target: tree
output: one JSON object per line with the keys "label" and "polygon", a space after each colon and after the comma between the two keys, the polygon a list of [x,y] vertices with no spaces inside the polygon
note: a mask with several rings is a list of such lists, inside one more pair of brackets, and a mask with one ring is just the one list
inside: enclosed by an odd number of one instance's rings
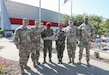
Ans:
{"label": "tree", "polygon": [[62,18],[62,24],[65,24],[63,25],[68,26],[68,20],[71,18],[67,15],[63,15]]}
{"label": "tree", "polygon": [[95,30],[96,35],[97,34],[101,34],[102,30],[101,31],[100,25],[103,21],[103,18],[100,16],[94,15],[90,15],[89,17],[89,21],[93,26],[94,24]]}
{"label": "tree", "polygon": [[[104,35],[102,34],[109,35],[109,19],[106,19],[105,22],[102,16],[93,15],[89,15],[89,23],[93,25],[94,25],[95,30],[95,34]],[[64,15],[62,19],[62,23],[66,25],[67,27],[68,25],[68,21],[69,19],[73,20],[75,25],[78,26],[82,24],[83,22],[83,17],[87,14],[80,14],[78,15],[74,15],[71,17],[68,15]]]}
{"label": "tree", "polygon": [[109,36],[109,19],[106,19],[105,21],[100,24],[100,27],[102,31],[102,34],[106,36]]}
{"label": "tree", "polygon": [[82,24],[83,22],[83,18],[84,14],[82,15],[78,15],[74,16],[74,22],[76,26],[78,26]]}

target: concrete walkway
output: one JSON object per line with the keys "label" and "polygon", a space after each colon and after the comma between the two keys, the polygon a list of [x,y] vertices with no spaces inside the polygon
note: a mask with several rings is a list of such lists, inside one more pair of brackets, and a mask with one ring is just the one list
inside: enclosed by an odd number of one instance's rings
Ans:
{"label": "concrete walkway", "polygon": [[[76,65],[68,64],[67,65],[68,59],[67,51],[65,48],[63,60],[63,64],[57,64],[58,62],[55,47],[55,42],[53,42],[53,50],[52,59],[53,63],[49,63],[48,61],[48,57],[47,56],[47,61],[48,63],[46,64],[41,64],[41,65],[36,67],[35,69],[33,66],[33,62],[32,64],[31,58],[29,59],[28,64],[31,68],[30,72],[29,70],[25,70],[27,74],[28,75],[109,75],[109,64],[95,60],[91,59],[90,61],[91,67],[89,67],[85,65],[86,63],[85,57],[83,57],[82,62],[84,64],[79,65],[75,64]],[[1,56],[8,59],[16,61],[20,60],[19,59],[18,54],[18,50],[17,50],[15,45],[14,45],[12,41],[11,43],[11,38],[0,38],[0,46],[2,46],[2,49],[0,49],[0,56]],[[100,53],[101,57],[108,58],[109,60],[109,56],[108,49],[106,53],[105,51],[100,51]],[[40,60],[38,60],[42,63],[43,61],[43,54],[41,50],[40,53]],[[78,62],[78,49],[77,47],[76,54],[75,62]],[[91,52],[91,55],[93,55],[94,50],[89,51]]]}

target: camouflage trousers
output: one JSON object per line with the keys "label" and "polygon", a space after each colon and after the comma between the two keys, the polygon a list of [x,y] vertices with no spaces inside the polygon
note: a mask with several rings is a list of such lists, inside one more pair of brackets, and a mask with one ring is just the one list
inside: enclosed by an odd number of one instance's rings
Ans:
{"label": "camouflage trousers", "polygon": [[76,42],[72,42],[72,43],[67,42],[67,47],[68,55],[71,60],[71,58],[74,59],[75,58],[75,54],[76,46]]}
{"label": "camouflage trousers", "polygon": [[79,47],[79,61],[81,61],[83,54],[84,47],[86,50],[86,61],[89,61],[90,59],[90,48],[91,44],[90,43],[80,42]]}
{"label": "camouflage trousers", "polygon": [[53,57],[52,56],[52,46],[44,46],[43,52],[44,50],[43,54],[45,59],[47,55],[47,49],[49,53],[49,58]]}
{"label": "camouflage trousers", "polygon": [[25,42],[24,44],[19,45],[21,46],[19,50],[19,62],[20,66],[24,66],[22,65],[27,64],[29,57],[29,56],[31,52],[31,48],[30,45],[32,44],[26,44],[25,46]]}
{"label": "camouflage trousers", "polygon": [[33,62],[38,62],[40,54],[40,43],[33,43],[32,51],[31,56]]}
{"label": "camouflage trousers", "polygon": [[61,45],[58,43],[56,43],[56,45],[57,55],[58,59],[62,59],[63,57],[63,52],[65,48],[65,43],[61,44]]}

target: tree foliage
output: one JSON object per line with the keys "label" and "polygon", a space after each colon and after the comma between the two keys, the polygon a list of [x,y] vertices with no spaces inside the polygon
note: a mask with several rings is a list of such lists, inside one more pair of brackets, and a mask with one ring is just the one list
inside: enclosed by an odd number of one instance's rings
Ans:
{"label": "tree foliage", "polygon": [[[95,33],[101,35],[109,35],[109,19],[108,19],[103,20],[105,19],[101,16],[93,15],[88,15],[89,17],[89,23],[93,25],[95,28]],[[67,27],[68,25],[68,21],[69,19],[73,20],[75,25],[78,26],[82,24],[83,23],[83,19],[84,15],[87,15],[85,14],[80,14],[78,15],[74,15],[71,17],[68,15],[63,15],[62,19],[62,23],[66,25]]]}

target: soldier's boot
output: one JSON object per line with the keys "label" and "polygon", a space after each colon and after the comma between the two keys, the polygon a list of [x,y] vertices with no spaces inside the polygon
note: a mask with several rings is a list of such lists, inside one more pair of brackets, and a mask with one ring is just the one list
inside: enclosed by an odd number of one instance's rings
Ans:
{"label": "soldier's boot", "polygon": [[64,63],[62,61],[62,57],[60,60],[61,64]]}
{"label": "soldier's boot", "polygon": [[90,66],[89,61],[87,61],[87,66]]}
{"label": "soldier's boot", "polygon": [[72,64],[75,64],[74,59],[73,57],[72,60]]}
{"label": "soldier's boot", "polygon": [[62,59],[58,58],[58,64],[61,64],[61,60]]}
{"label": "soldier's boot", "polygon": [[81,60],[79,58],[79,62],[76,64],[81,64]]}
{"label": "soldier's boot", "polygon": [[23,66],[21,66],[21,74],[24,74],[25,73],[24,70]]}
{"label": "soldier's boot", "polygon": [[71,62],[71,58],[69,58],[68,64],[72,63]]}
{"label": "soldier's boot", "polygon": [[53,63],[52,62],[51,57],[50,59],[49,57],[49,62]]}
{"label": "soldier's boot", "polygon": [[40,63],[37,59],[36,64],[39,65],[40,65]]}
{"label": "soldier's boot", "polygon": [[44,57],[43,65],[44,64],[46,63],[46,58]]}
{"label": "soldier's boot", "polygon": [[34,60],[33,63],[34,68],[36,65]]}
{"label": "soldier's boot", "polygon": [[26,65],[28,64],[24,64],[23,67],[25,69],[29,70],[32,69],[28,66]]}

